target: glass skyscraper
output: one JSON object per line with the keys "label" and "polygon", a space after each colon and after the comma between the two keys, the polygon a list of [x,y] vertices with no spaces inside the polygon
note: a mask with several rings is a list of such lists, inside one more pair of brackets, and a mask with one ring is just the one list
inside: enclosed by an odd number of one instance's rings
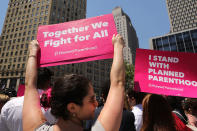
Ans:
{"label": "glass skyscraper", "polygon": [[170,32],[167,34],[163,36],[154,37],[150,39],[150,48],[156,50],[171,51],[186,52],[190,52],[197,53],[197,0],[166,0],[167,10],[168,8],[168,13],[170,21]]}
{"label": "glass skyscraper", "polygon": [[192,29],[185,31],[175,33],[171,33],[160,37],[155,37],[151,39],[151,49],[157,50],[170,51],[187,52],[192,52],[197,53],[197,27],[196,29]]}

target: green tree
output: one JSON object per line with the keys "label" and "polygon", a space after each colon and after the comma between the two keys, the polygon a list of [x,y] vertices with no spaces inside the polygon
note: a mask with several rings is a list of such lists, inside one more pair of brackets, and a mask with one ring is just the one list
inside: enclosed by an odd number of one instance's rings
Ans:
{"label": "green tree", "polygon": [[134,84],[134,65],[130,64],[126,62],[125,63],[125,72],[126,70],[125,74],[126,72],[125,78],[126,76],[125,81],[126,79],[126,90],[130,89],[128,88],[133,88]]}

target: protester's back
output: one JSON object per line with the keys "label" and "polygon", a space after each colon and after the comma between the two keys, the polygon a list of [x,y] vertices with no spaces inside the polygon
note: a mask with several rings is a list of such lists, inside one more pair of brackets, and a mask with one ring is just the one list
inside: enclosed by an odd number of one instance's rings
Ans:
{"label": "protester's back", "polygon": [[3,107],[1,112],[0,125],[0,130],[3,131],[22,131],[22,109],[24,98],[25,97],[17,97],[19,98],[15,98],[7,102]]}
{"label": "protester's back", "polygon": [[143,110],[142,105],[142,101],[145,95],[145,93],[141,92],[137,92],[131,89],[129,90],[128,91],[128,95],[129,99],[128,97],[129,100],[130,108],[132,112],[133,113],[135,118],[135,123],[134,121],[135,125],[136,131],[140,131],[140,128],[141,130],[143,119],[142,121]]}
{"label": "protester's back", "polygon": [[163,96],[159,95],[152,94],[148,94],[144,99],[142,104],[143,106],[143,124],[141,130],[142,131],[176,131],[174,119],[172,115],[171,109],[169,105]]}
{"label": "protester's back", "polygon": [[167,96],[166,98],[168,102],[172,109],[172,112],[176,115],[177,115],[178,118],[185,124],[187,124],[187,117],[185,115],[184,111],[182,107],[181,100],[183,100],[179,97],[175,96]]}
{"label": "protester's back", "polygon": [[1,114],[1,110],[5,103],[10,99],[8,95],[2,94],[0,94],[0,112]]}
{"label": "protester's back", "polygon": [[[24,96],[20,96],[22,97],[17,97],[11,100],[4,105],[1,112],[2,114],[0,118],[0,131],[22,131],[22,111],[24,99]],[[49,86],[51,77],[53,74],[49,69],[45,68],[41,68],[39,69],[38,70],[38,80],[37,84],[39,89],[47,90],[46,89],[50,87]],[[42,92],[41,90],[40,91],[40,96]]]}

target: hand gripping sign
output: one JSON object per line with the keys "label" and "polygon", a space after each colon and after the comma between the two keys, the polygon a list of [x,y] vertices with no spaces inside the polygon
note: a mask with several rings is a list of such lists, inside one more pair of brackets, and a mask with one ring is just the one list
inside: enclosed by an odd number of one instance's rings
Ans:
{"label": "hand gripping sign", "polygon": [[191,53],[176,52],[162,51],[158,51],[141,49],[137,49],[136,55],[135,68],[135,85],[134,89],[138,91],[152,93],[160,94],[177,96],[192,97],[197,98],[197,65],[197,61],[195,61],[197,58],[197,54]]}
{"label": "hand gripping sign", "polygon": [[51,66],[65,64],[74,63],[104,59],[113,58],[113,46],[111,41],[113,34],[117,34],[117,33],[112,13],[107,15],[105,15],[92,18],[74,21],[51,25],[43,25],[38,28],[37,39],[40,44],[41,51],[40,66],[42,67],[47,66]]}

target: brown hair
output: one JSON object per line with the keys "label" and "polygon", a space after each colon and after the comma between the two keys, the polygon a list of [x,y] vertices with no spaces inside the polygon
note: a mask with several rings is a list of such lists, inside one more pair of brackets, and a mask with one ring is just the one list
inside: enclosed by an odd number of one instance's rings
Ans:
{"label": "brown hair", "polygon": [[142,103],[143,107],[143,124],[141,130],[142,131],[176,131],[175,124],[175,122],[172,114],[171,109],[168,103],[164,97],[160,95],[152,94],[147,94]]}
{"label": "brown hair", "polygon": [[2,94],[0,94],[0,112],[1,114],[1,110],[4,105],[8,100],[9,102],[9,98],[10,99],[8,95]]}
{"label": "brown hair", "polygon": [[70,115],[70,113],[67,109],[67,105],[71,102],[81,106],[83,105],[83,100],[84,98],[88,93],[90,86],[91,82],[86,78],[80,75],[75,74],[71,74],[69,75],[65,75],[64,78],[61,78],[56,81],[54,87],[52,87],[50,103],[51,105],[51,113],[57,118],[63,118],[64,120],[68,120]]}
{"label": "brown hair", "polygon": [[0,94],[0,103],[4,104],[9,100],[9,96],[8,95]]}
{"label": "brown hair", "polygon": [[129,110],[130,110],[129,102],[128,97],[128,95],[126,93],[124,96],[124,109]]}

